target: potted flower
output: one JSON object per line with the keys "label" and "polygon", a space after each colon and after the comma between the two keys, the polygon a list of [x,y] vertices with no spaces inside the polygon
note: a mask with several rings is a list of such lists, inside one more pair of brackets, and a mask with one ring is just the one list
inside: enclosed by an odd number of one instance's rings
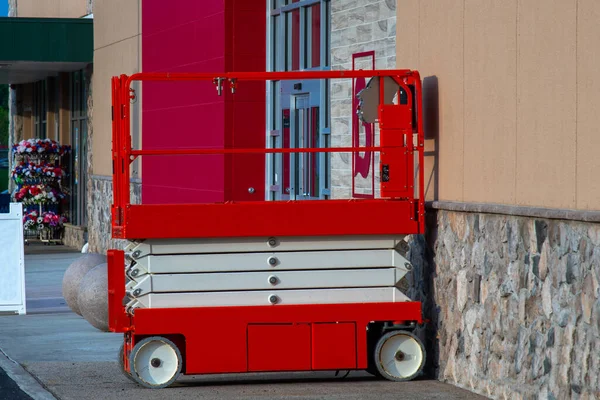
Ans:
{"label": "potted flower", "polygon": [[64,227],[64,223],[68,221],[66,218],[51,211],[43,213],[38,219],[40,234],[40,238],[43,240],[48,240],[57,239],[60,235],[61,232]]}
{"label": "potted flower", "polygon": [[52,139],[26,139],[28,140],[23,140],[13,146],[12,151],[17,161],[28,159],[32,161],[38,161],[43,159],[47,159],[51,161],[55,160],[57,156],[65,154],[70,151],[70,146],[62,146]]}

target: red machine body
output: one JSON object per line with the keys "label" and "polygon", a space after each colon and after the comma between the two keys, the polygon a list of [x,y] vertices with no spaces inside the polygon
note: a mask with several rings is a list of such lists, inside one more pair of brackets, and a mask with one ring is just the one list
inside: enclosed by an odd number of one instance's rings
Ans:
{"label": "red machine body", "polygon": [[[422,124],[421,83],[418,72],[407,70],[340,71],[197,74],[143,73],[112,78],[113,123],[112,146],[114,200],[112,208],[112,237],[131,241],[260,237],[331,237],[403,235],[424,233],[425,224],[423,159],[424,141]],[[131,353],[137,344],[147,338],[157,336],[166,338],[176,345],[182,357],[182,373],[190,374],[239,373],[265,371],[296,371],[373,369],[370,355],[379,336],[387,331],[423,324],[421,303],[412,301],[381,303],[318,304],[171,308],[139,308],[132,311],[126,309],[126,253],[121,250],[108,250],[109,326],[111,331],[124,333],[123,370],[131,375]],[[359,78],[379,78],[380,103],[378,107],[380,146],[331,148],[274,148],[252,149],[244,148],[151,150],[133,149],[130,128],[130,101],[134,95],[131,86],[133,81],[179,81],[206,80],[214,82],[217,90],[236,90],[238,81],[253,81]],[[380,165],[385,167],[381,187],[381,198],[336,200],[228,202],[216,204],[130,204],[130,165],[138,156],[152,157],[162,155],[304,153],[364,152],[381,152]],[[385,104],[385,77],[393,79],[408,96],[405,103]],[[415,179],[415,153],[419,168]],[[327,224],[315,224],[314,220],[324,220]],[[184,215],[187,223],[179,223]]]}

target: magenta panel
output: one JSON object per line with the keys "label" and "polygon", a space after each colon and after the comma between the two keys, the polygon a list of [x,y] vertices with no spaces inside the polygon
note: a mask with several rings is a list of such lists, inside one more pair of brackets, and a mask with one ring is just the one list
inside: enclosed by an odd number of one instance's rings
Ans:
{"label": "magenta panel", "polygon": [[[172,3],[159,0],[144,0],[142,10],[142,71],[147,72],[160,71],[183,72],[223,71],[225,66],[225,0],[178,0]],[[222,148],[224,143],[225,98],[216,96],[212,84],[205,82],[145,82],[142,90],[143,146],[147,149],[170,148]],[[181,157],[146,157],[142,159],[142,197],[144,204],[220,202],[224,200],[224,156],[185,156]]]}
{"label": "magenta panel", "polygon": [[143,20],[142,35],[150,35],[165,30],[171,29],[175,26],[184,24],[195,21],[201,18],[205,18],[219,13],[223,13],[225,9],[225,0],[173,0],[169,1],[161,0],[143,0],[143,5],[142,16]]}
{"label": "magenta panel", "polygon": [[[147,72],[188,72],[265,71],[266,6],[264,0],[176,0],[168,2],[161,0],[144,0],[142,8],[142,71]],[[145,82],[142,91],[143,146],[147,149],[174,148],[221,148],[233,145],[244,147],[265,147],[265,84],[253,82],[240,83],[238,92],[233,96],[227,92],[219,98],[214,87],[210,82]],[[149,157],[142,157],[142,198],[144,204],[219,202],[229,200],[264,200],[264,156],[211,156]],[[249,194],[248,187],[255,187],[254,195]]]}

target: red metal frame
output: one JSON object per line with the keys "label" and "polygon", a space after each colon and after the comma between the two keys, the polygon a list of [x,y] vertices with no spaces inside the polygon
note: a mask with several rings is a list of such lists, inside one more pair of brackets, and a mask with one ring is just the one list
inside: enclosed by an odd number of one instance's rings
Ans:
{"label": "red metal frame", "polygon": [[[424,233],[424,181],[423,160],[424,140],[422,127],[421,92],[420,77],[417,71],[406,70],[364,71],[269,72],[205,73],[140,73],[112,78],[113,110],[113,147],[112,151],[114,192],[114,203],[112,207],[112,237],[118,239],[262,236],[266,234],[272,236],[371,235]],[[389,140],[385,140],[382,133],[382,145],[378,147],[365,147],[269,149],[226,148],[222,149],[194,149],[132,150],[130,127],[130,101],[135,95],[131,87],[132,81],[183,81],[206,80],[229,85],[229,90],[236,91],[238,81],[295,80],[313,79],[368,78],[391,76],[409,93],[408,85],[414,85],[416,89],[418,124],[418,144],[412,146],[412,135],[407,134],[410,120],[389,117],[402,109],[400,105],[383,105],[383,79],[381,79],[380,127],[384,129],[386,120],[394,120]],[[382,185],[382,195],[387,198],[376,199],[285,202],[277,205],[273,202],[228,202],[216,204],[156,205],[132,205],[130,199],[130,164],[139,156],[221,154],[236,154],[365,152],[378,151],[391,157],[398,168],[412,168],[412,159],[403,166],[394,157],[406,151],[419,151],[419,196],[416,200],[412,192],[399,190],[392,181]],[[400,140],[392,139],[392,135],[411,137],[410,148],[400,145]],[[182,209],[186,210],[188,223],[182,225],[174,216],[180,213]],[[214,224],[206,222],[208,218],[217,221],[221,231],[216,233]],[[330,220],[328,224],[314,224],[313,220]],[[286,223],[273,224],[274,218],[283,218]],[[354,224],[343,224],[344,218],[354,219]],[[410,174],[409,184],[414,185],[413,178]],[[336,227],[332,218],[342,224]],[[381,113],[384,108],[389,112]]]}
{"label": "red metal frame", "polygon": [[[366,369],[368,365],[369,345],[367,327],[374,322],[423,323],[421,302],[337,304],[228,307],[209,307],[154,309],[136,309],[134,316],[130,317],[126,314],[121,300],[125,294],[124,273],[124,252],[120,250],[111,250],[108,257],[109,289],[109,327],[112,332],[124,332],[124,367],[129,370],[128,354],[137,342],[148,336],[164,336],[173,340],[180,349],[184,359],[184,373],[189,374],[203,374],[282,371],[298,371],[344,369]],[[296,357],[290,356],[289,351],[297,351]]]}
{"label": "red metal frame", "polygon": [[[356,362],[346,369],[366,369],[368,353],[367,344],[367,326],[373,321],[391,321],[400,320],[421,323],[421,303],[417,302],[399,303],[332,304],[318,305],[260,306],[236,307],[208,307],[169,309],[137,309],[135,315],[134,343],[138,337],[180,335],[185,336],[186,374],[233,373],[255,371],[309,370],[326,369],[340,369],[338,360],[326,348],[314,346],[314,339],[321,339],[326,337],[311,338],[310,332],[318,324],[355,323],[355,339],[344,350],[355,354]],[[303,356],[328,360],[324,369],[314,365],[290,367],[285,365],[287,359],[291,358],[288,353],[282,358],[282,352],[290,352],[296,344],[293,336],[278,338],[287,341],[286,347],[276,347],[277,327],[305,326],[309,328],[308,335],[304,332],[298,333],[301,339],[308,342],[308,346],[303,346]],[[249,368],[252,357],[253,347],[262,348],[263,344],[248,337],[249,328],[259,325],[265,326],[263,338],[268,341],[269,352],[262,352],[256,357],[264,362],[262,368]],[[208,320],[211,328],[206,325]]]}
{"label": "red metal frame", "polygon": [[[112,151],[114,195],[112,210],[112,237],[119,239],[184,238],[272,236],[384,235],[424,233],[424,142],[421,103],[421,84],[418,72],[407,70],[372,71],[340,71],[198,74],[143,73],[112,78],[113,119],[112,124]],[[208,80],[218,83],[225,82],[233,92],[239,80],[255,80],[368,78],[390,76],[409,94],[409,84],[416,88],[417,126],[417,144],[413,145],[412,106],[410,97],[407,105],[383,105],[383,79],[380,79],[379,123],[381,130],[381,146],[330,148],[258,149],[240,148],[206,149],[133,150],[130,130],[130,100],[136,95],[131,88],[132,81],[158,81]],[[121,250],[108,250],[108,283],[109,327],[112,332],[124,332],[124,369],[129,371],[129,355],[134,345],[145,337],[157,335],[169,337],[179,348],[184,358],[184,374],[198,374],[296,370],[363,369],[368,368],[369,344],[367,328],[373,323],[389,322],[398,323],[408,322],[423,323],[420,302],[179,308],[165,309],[138,309],[130,316],[125,309],[125,253]],[[218,154],[237,154],[367,152],[381,151],[381,163],[387,163],[394,169],[389,182],[382,182],[381,191],[385,198],[312,201],[284,201],[228,202],[218,204],[132,205],[130,201],[130,164],[139,156]],[[418,199],[414,195],[414,150],[419,153]],[[282,358],[281,351],[294,352]],[[179,224],[184,215],[187,224]],[[327,223],[315,224],[319,219]]]}

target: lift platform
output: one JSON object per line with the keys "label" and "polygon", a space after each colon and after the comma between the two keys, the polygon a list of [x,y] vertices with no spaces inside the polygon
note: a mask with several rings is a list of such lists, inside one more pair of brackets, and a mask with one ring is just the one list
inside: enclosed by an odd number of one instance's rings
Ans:
{"label": "lift platform", "polygon": [[[406,277],[411,271],[406,236],[424,233],[423,138],[420,76],[415,70],[351,71],[203,73],[142,73],[112,77],[113,124],[112,143],[113,178],[112,237],[128,241],[124,250],[108,250],[109,330],[125,334],[119,358],[123,374],[147,388],[165,388],[174,382],[180,374],[200,374],[334,370],[364,370],[393,381],[409,380],[421,373],[425,360],[425,348],[413,330],[423,322],[421,304],[406,297]],[[379,142],[371,146],[331,147],[188,149],[136,149],[132,148],[130,102],[134,98],[133,81],[208,81],[214,83],[217,95],[228,89],[235,94],[241,81],[324,80],[370,78],[366,88],[359,93],[354,110],[363,122],[377,125]],[[130,165],[139,157],[233,154],[329,154],[338,152],[371,152],[379,154],[379,197],[357,199],[233,201],[207,204],[143,204],[132,204],[130,196]],[[185,215],[186,225],[179,222]]]}

